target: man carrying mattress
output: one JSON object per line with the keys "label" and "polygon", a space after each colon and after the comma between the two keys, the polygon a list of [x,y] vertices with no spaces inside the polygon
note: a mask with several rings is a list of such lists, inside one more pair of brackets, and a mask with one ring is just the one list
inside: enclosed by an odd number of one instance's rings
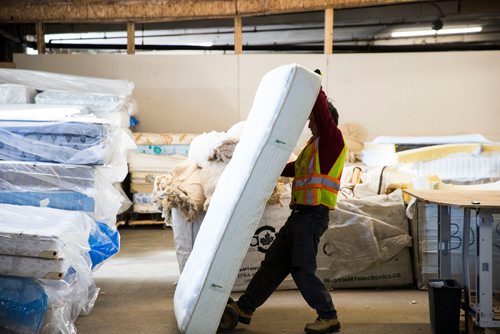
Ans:
{"label": "man carrying mattress", "polygon": [[307,304],[317,311],[318,317],[314,322],[306,324],[304,331],[308,333],[329,333],[338,331],[341,327],[330,295],[323,283],[316,275],[316,256],[319,239],[328,227],[329,211],[335,208],[346,152],[346,148],[341,131],[337,128],[338,112],[327,100],[326,94],[321,90],[309,118],[309,127],[313,136],[295,161],[286,164],[281,176],[293,177],[291,208],[292,213],[277,235],[275,240],[268,250],[260,268],[239,300],[228,305],[238,313],[240,323],[249,324],[254,310],[263,304],[290,272]]}

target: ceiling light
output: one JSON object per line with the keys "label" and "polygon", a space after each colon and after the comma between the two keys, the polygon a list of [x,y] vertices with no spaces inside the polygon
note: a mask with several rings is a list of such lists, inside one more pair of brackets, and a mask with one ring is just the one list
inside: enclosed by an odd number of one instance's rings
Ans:
{"label": "ceiling light", "polygon": [[445,35],[458,34],[475,33],[483,31],[481,26],[474,26],[472,27],[453,27],[436,30],[429,29],[421,30],[423,29],[417,30],[418,29],[399,31],[395,31],[391,33],[391,38],[410,37],[426,36]]}

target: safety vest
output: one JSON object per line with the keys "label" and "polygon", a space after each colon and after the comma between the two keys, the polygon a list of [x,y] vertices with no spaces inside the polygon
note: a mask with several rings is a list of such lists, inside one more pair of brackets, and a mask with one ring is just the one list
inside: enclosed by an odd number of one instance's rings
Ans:
{"label": "safety vest", "polygon": [[321,174],[319,159],[319,152],[318,148],[319,138],[314,141],[311,141],[303,150],[295,162],[295,175],[292,187],[292,195],[291,204],[313,205],[311,206],[324,205],[331,209],[335,208],[338,193],[340,186],[340,179],[343,169],[346,153],[346,146],[345,144],[340,154],[327,175]]}

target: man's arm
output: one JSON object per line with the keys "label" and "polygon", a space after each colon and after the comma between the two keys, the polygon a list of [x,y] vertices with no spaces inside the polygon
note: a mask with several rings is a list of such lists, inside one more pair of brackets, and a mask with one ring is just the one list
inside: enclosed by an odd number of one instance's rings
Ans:
{"label": "man's arm", "polygon": [[328,174],[335,161],[340,154],[344,146],[344,142],[342,134],[338,128],[330,113],[328,106],[327,97],[323,89],[321,89],[312,111],[318,131],[320,139],[319,148],[321,174]]}
{"label": "man's arm", "polygon": [[284,169],[281,174],[281,176],[288,177],[294,177],[295,175],[295,161],[293,161],[288,163],[287,163]]}

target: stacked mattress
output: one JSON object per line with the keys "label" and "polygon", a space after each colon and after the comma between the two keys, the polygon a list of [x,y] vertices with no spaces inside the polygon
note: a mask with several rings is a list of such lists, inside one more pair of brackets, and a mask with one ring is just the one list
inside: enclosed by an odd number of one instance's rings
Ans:
{"label": "stacked mattress", "polygon": [[174,310],[181,333],[215,333],[226,303],[251,239],[278,178],[297,141],[315,102],[321,85],[321,77],[296,64],[280,67],[268,73],[262,80],[257,91],[253,106],[231,160],[220,177],[190,256],[179,279],[174,298]]}
{"label": "stacked mattress", "polygon": [[[55,332],[58,326],[47,324],[47,317],[54,303],[49,300],[58,300],[58,312],[67,314],[66,322],[77,316],[85,305],[91,305],[97,296],[92,277],[89,240],[91,234],[95,234],[95,222],[84,212],[3,204],[0,204],[0,300],[9,302],[0,304],[0,327],[26,333]],[[14,295],[9,293],[13,286],[22,287],[27,290],[24,294]],[[44,296],[45,302],[30,302],[27,306],[24,300],[31,300],[35,291],[37,299]],[[63,329],[62,333],[69,333],[73,328],[70,320],[71,327]],[[31,314],[25,313],[32,307]],[[58,285],[57,289],[50,288]]]}
{"label": "stacked mattress", "polygon": [[13,84],[0,84],[0,103],[5,104],[23,104],[32,103],[35,95],[37,94],[36,90],[23,85]]}
{"label": "stacked mattress", "polygon": [[90,212],[94,212],[96,204],[95,198],[99,192],[105,189],[96,189],[96,170],[88,166],[69,165],[49,163],[35,163],[15,161],[0,161],[0,203],[21,205],[40,206],[44,206],[66,210],[72,210]]}
{"label": "stacked mattress", "polygon": [[4,120],[0,122],[0,159],[5,160],[30,161],[53,162],[86,165],[102,165],[108,162],[110,147],[110,128],[106,123],[86,122],[76,119],[65,121],[31,121],[27,120],[17,121]]}
{"label": "stacked mattress", "polygon": [[27,205],[41,207],[47,207],[66,210],[87,212],[90,216],[96,220],[114,223],[115,216],[121,204],[121,195],[97,168],[89,166],[47,163],[16,161],[0,161],[0,203],[20,205]]}
{"label": "stacked mattress", "polygon": [[135,143],[137,147],[135,151],[129,153],[128,160],[131,177],[131,182],[130,187],[133,198],[133,212],[140,214],[160,213],[153,203],[152,195],[154,181],[156,177],[172,171],[177,165],[186,160],[189,150],[191,140],[197,136],[193,134],[147,133],[133,133]]}
{"label": "stacked mattress", "polygon": [[[24,333],[75,333],[76,329],[73,322],[81,314],[89,314],[99,293],[91,274],[107,259],[119,251],[119,235],[114,223],[125,199],[112,183],[121,182],[126,175],[126,134],[112,121],[95,116],[99,112],[105,117],[110,112],[125,108],[130,98],[130,82],[67,76],[41,72],[0,70],[0,82],[24,86],[28,90],[42,91],[37,104],[0,104],[0,329]],[[12,294],[12,289],[18,287],[20,294]],[[65,91],[49,91],[60,88]]]}
{"label": "stacked mattress", "polygon": [[396,166],[399,170],[425,176],[435,175],[444,180],[456,181],[493,180],[500,180],[500,144],[492,143],[482,136],[477,134],[474,135],[431,137],[377,137],[371,142],[365,143],[362,155],[362,162],[369,167],[387,166],[391,165]]}
{"label": "stacked mattress", "polygon": [[130,127],[130,116],[135,113],[136,105],[134,100],[129,96],[110,94],[95,93],[72,91],[72,92],[52,90],[47,90],[36,95],[34,99],[36,104],[43,105],[76,105],[84,108],[90,113],[102,118],[106,119],[115,125],[126,129]]}

